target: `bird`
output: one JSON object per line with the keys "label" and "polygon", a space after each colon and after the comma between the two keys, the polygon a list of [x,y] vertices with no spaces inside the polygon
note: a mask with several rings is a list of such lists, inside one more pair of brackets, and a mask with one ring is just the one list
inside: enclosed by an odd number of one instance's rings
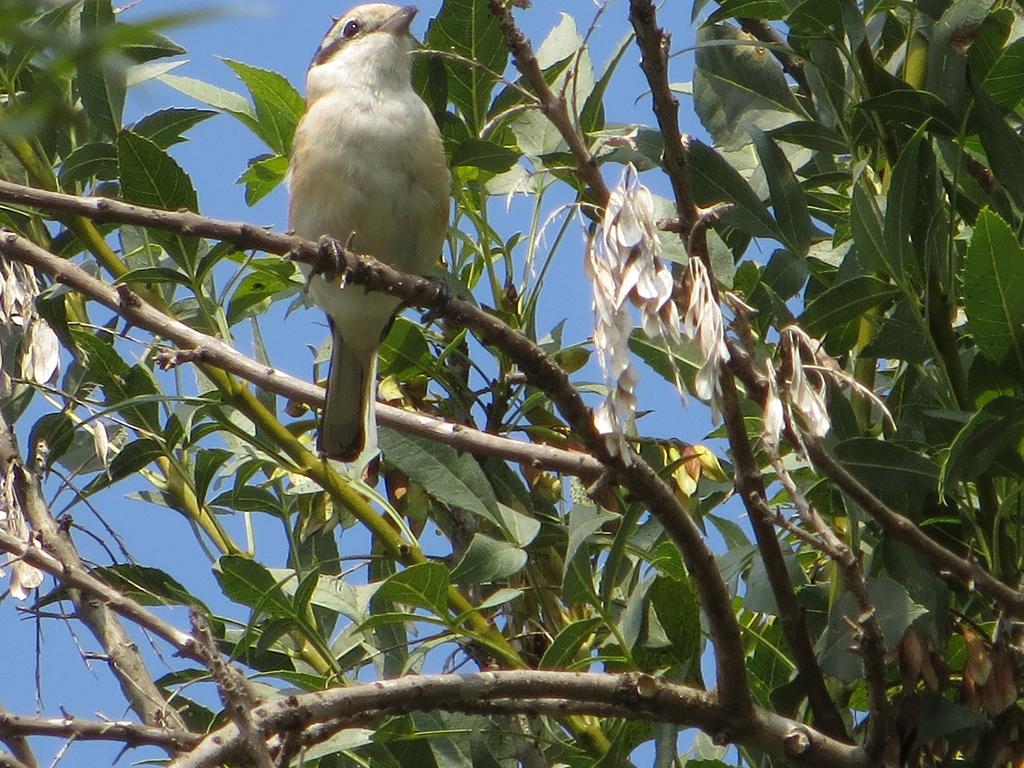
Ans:
{"label": "bird", "polygon": [[[306,76],[306,105],[295,131],[289,169],[289,228],[298,236],[323,243],[324,235],[357,253],[369,255],[403,272],[422,274],[439,261],[447,232],[450,204],[450,178],[441,135],[430,110],[411,85],[411,53],[416,45],[409,29],[418,8],[371,2],[359,5],[334,20],[312,60]],[[300,265],[306,276],[309,296],[327,315],[333,343],[323,411],[316,446],[322,457],[347,462],[374,460],[378,455],[375,403],[378,348],[400,307],[400,299],[355,285],[345,285],[343,278]]]}

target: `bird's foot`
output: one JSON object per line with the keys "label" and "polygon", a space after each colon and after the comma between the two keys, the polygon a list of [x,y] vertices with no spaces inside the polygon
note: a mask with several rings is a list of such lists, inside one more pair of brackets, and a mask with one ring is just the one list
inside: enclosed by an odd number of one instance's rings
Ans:
{"label": "bird's foot", "polygon": [[340,241],[328,235],[322,235],[318,241],[318,250],[319,260],[307,279],[307,289],[310,278],[320,274],[326,283],[343,282],[348,268],[344,253],[347,249],[347,245],[343,246]]}
{"label": "bird's foot", "polygon": [[431,281],[434,292],[432,299],[432,307],[421,316],[421,325],[428,325],[445,314],[453,297],[451,289],[448,283],[442,278],[433,278]]}

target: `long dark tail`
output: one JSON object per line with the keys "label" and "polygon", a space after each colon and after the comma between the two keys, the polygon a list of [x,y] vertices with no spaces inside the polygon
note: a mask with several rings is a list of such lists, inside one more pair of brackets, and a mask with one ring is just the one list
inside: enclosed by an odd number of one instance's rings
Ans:
{"label": "long dark tail", "polygon": [[352,461],[365,451],[376,451],[377,434],[374,407],[377,350],[359,351],[347,345],[344,339],[331,322],[333,345],[325,404],[316,447],[325,457],[342,461]]}

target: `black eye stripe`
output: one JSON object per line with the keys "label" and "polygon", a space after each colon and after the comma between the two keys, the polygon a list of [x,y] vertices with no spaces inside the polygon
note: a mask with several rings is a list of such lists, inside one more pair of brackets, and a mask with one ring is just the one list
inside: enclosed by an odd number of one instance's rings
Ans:
{"label": "black eye stripe", "polygon": [[[341,32],[333,37],[329,34],[320,47],[311,62],[310,67],[318,65],[328,60],[345,44],[364,30],[364,24],[358,19],[353,18],[346,22]],[[337,20],[335,20],[332,30],[337,27]]]}

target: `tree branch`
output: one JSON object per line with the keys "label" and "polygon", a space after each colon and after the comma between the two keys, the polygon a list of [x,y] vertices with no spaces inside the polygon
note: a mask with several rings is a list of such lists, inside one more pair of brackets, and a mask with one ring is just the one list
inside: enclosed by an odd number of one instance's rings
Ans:
{"label": "tree branch", "polygon": [[874,518],[891,537],[906,544],[929,559],[936,568],[947,571],[961,580],[969,589],[977,591],[1000,605],[1014,618],[1024,618],[1024,595],[994,577],[978,564],[960,557],[928,536],[909,519],[893,510],[875,496],[828,453],[820,440],[806,438],[804,442],[809,456],[815,468],[858,503],[862,509]]}
{"label": "tree branch", "polygon": [[565,99],[554,92],[548,84],[540,67],[529,41],[516,25],[511,10],[500,0],[488,0],[490,11],[497,18],[508,49],[512,55],[516,67],[538,98],[542,112],[559,132],[576,160],[579,175],[591,188],[598,206],[604,208],[609,197],[609,191],[594,157],[586,146],[585,138],[578,129],[571,116]]}
{"label": "tree branch", "polygon": [[[371,710],[379,715],[435,710],[466,712],[524,711],[565,714],[565,708],[577,704],[571,711],[675,723],[700,729],[722,740],[749,746],[800,765],[827,768],[867,768],[863,750],[823,736],[800,723],[755,708],[746,718],[734,715],[706,693],[637,672],[621,675],[522,670],[458,675],[432,675],[412,676],[300,695],[260,705],[252,713],[252,720],[266,735]],[[174,761],[170,768],[203,768],[220,764],[234,756],[243,748],[243,736],[232,722],[206,737],[191,753]]]}
{"label": "tree branch", "polygon": [[202,658],[195,651],[193,638],[150,612],[140,604],[90,574],[80,563],[65,563],[37,546],[27,544],[4,530],[0,530],[0,550],[5,552],[55,577],[67,588],[76,590],[88,596],[92,602],[112,611],[152,632],[170,644],[179,655],[201,662]]}
{"label": "tree branch", "polygon": [[23,716],[4,712],[0,714],[0,738],[4,739],[42,736],[83,741],[114,741],[124,743],[127,747],[150,746],[160,747],[170,752],[185,752],[195,747],[203,737],[186,730],[150,726],[124,721],[87,720],[72,716],[53,718]]}
{"label": "tree branch", "polygon": [[[766,501],[765,487],[750,445],[735,383],[729,370],[724,367],[719,375],[723,416],[733,457],[737,467],[736,488],[745,506],[780,614],[782,628],[809,700],[816,724],[832,737],[846,738],[845,724],[828,691],[815,654],[802,609],[797,600],[774,528],[766,521],[772,516]],[[691,256],[703,260],[709,275],[714,275],[706,244],[707,230],[722,213],[720,206],[701,211],[694,201],[690,184],[687,145],[679,129],[678,102],[671,89],[668,69],[669,35],[658,26],[653,0],[630,0],[630,17],[642,55],[641,66],[650,87],[653,107],[664,142],[663,165],[672,185],[678,218],[677,226]],[[712,287],[718,300],[717,287]]]}
{"label": "tree branch", "polygon": [[[723,700],[736,710],[749,709],[743,646],[730,595],[699,529],[680,504],[672,489],[637,455],[630,462],[609,452],[603,436],[594,428],[591,412],[565,373],[538,345],[470,302],[441,295],[433,281],[402,273],[373,259],[341,249],[340,254],[348,282],[394,295],[411,305],[427,309],[475,331],[484,343],[496,345],[516,363],[527,378],[550,397],[570,428],[612,477],[644,502],[679,548],[698,590],[717,650],[718,680]],[[190,348],[201,342],[235,373],[247,378],[267,369],[235,353],[227,344],[199,333],[153,308],[123,286],[118,291],[88,276],[82,269],[44,250],[13,232],[0,233],[0,253],[35,267],[57,280],[90,296],[132,322]],[[225,222],[186,212],[167,212],[127,205],[100,198],[77,197],[36,191],[31,204],[44,207],[54,204],[102,221],[141,224],[183,233],[221,239],[242,246],[287,256],[318,267],[324,258],[316,244],[296,237],[272,233],[245,223]],[[0,182],[0,200],[16,193],[24,203],[31,189]]]}
{"label": "tree branch", "polygon": [[[245,223],[209,219],[187,211],[160,211],[102,198],[75,196],[32,188],[0,180],[0,200],[55,211],[77,213],[104,223],[134,224],[205,236],[231,242],[239,247],[263,250],[281,255],[288,254],[294,240],[287,235],[269,232]],[[478,455],[492,456],[542,469],[594,479],[602,472],[602,465],[588,454],[510,439],[377,402],[377,413],[381,423],[407,433],[420,435]],[[163,332],[169,316],[155,308],[155,315],[139,320],[138,325],[175,342],[183,351],[167,355],[167,365],[189,362],[207,362],[238,375],[265,390],[314,407],[323,406],[323,388],[252,360],[225,343],[182,324]],[[58,261],[62,264],[60,281],[116,311],[118,307],[110,305],[111,288],[66,260],[53,257],[41,270],[57,277]]]}
{"label": "tree branch", "polygon": [[792,77],[797,86],[797,90],[802,96],[810,98],[812,93],[806,75],[803,59],[792,52],[788,43],[779,31],[772,27],[770,23],[763,19],[742,17],[737,19],[742,29],[746,32],[762,42],[769,43],[769,50],[780,64],[784,72]]}
{"label": "tree branch", "polygon": [[[95,592],[80,590],[75,580],[66,577],[71,572],[90,579],[72,541],[59,527],[47,508],[36,474],[26,466],[20,455],[14,433],[0,414],[0,476],[13,477],[14,490],[22,511],[45,548],[51,553],[47,558],[55,560],[59,579],[66,586],[79,618],[90,630],[108,657],[110,668],[132,709],[149,725],[186,729],[184,723],[176,710],[168,704],[150,676],[139,651],[110,605],[95,599]],[[20,540],[2,530],[3,540],[13,539],[20,544]]]}
{"label": "tree branch", "polygon": [[641,67],[651,88],[652,104],[664,142],[662,163],[669,178],[674,194],[679,222],[685,241],[697,217],[697,207],[694,201],[690,185],[687,150],[678,122],[678,100],[669,87],[668,68],[670,35],[657,25],[655,6],[652,0],[631,0],[629,18],[635,32],[638,46],[642,54]]}

